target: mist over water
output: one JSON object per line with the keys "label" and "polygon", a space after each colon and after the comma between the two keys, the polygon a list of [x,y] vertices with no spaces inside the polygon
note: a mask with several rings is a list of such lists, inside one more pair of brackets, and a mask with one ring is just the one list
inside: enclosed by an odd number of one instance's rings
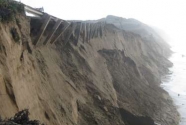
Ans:
{"label": "mist over water", "polygon": [[179,44],[175,45],[174,46],[172,49],[175,53],[171,56],[169,60],[173,63],[173,67],[170,68],[170,74],[167,75],[162,81],[162,85],[161,85],[170,95],[172,97],[175,104],[178,109],[179,113],[180,113],[181,117],[180,125],[186,125],[186,49],[184,45],[181,44],[177,45]]}

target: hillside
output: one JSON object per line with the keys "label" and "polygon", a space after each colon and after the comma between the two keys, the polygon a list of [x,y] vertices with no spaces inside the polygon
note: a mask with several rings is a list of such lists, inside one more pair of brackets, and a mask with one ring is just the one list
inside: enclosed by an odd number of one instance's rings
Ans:
{"label": "hillside", "polygon": [[[178,125],[179,119],[179,115],[176,110],[168,93],[159,87],[161,80],[161,76],[167,72],[169,67],[172,65],[161,52],[159,46],[155,46],[149,41],[135,32],[124,31],[121,27],[112,25],[108,22],[96,33],[89,40],[84,40],[84,35],[82,32],[77,42],[75,31],[71,34],[69,39],[67,39],[69,29],[54,44],[34,46],[33,43],[34,35],[37,34],[37,25],[29,18],[22,14],[15,14],[15,20],[8,22],[1,22],[0,25],[0,98],[0,116],[3,118],[10,117],[20,110],[29,109],[31,119],[36,119],[48,125],[154,125],[154,122],[164,125]],[[11,33],[13,27],[20,39],[16,41],[15,36]],[[45,35],[51,30],[48,28]],[[166,46],[162,46],[168,50],[170,49]]]}
{"label": "hillside", "polygon": [[168,39],[162,36],[166,36],[161,32],[160,34],[160,30],[157,30],[157,28],[153,28],[135,19],[130,18],[128,19],[120,17],[118,17],[110,15],[105,18],[101,19],[101,21],[105,21],[106,23],[110,23],[115,25],[117,27],[123,30],[135,33],[135,34],[139,34],[144,40],[148,41],[148,44],[153,44],[150,46],[157,46],[152,49],[156,48],[155,52],[156,51],[160,53],[158,54],[163,54],[166,58],[169,57],[171,53],[170,48],[170,47],[165,40]]}

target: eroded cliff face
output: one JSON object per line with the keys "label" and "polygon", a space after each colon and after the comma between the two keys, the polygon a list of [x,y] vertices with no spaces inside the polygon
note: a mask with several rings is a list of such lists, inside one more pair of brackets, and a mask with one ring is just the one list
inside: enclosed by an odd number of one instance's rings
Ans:
{"label": "eroded cliff face", "polygon": [[[177,125],[179,117],[175,107],[173,106],[172,101],[167,93],[159,87],[161,75],[167,72],[167,68],[172,65],[165,57],[155,51],[150,44],[139,35],[130,32],[124,31],[111,24],[105,24],[102,36],[90,39],[90,41],[84,42],[81,36],[77,44],[74,44],[73,34],[70,40],[63,42],[61,37],[54,45],[38,46],[34,48],[30,35],[30,21],[25,16],[17,15],[18,22],[0,23],[0,101],[0,114],[3,118],[12,116],[18,111],[27,108],[30,112],[31,119],[37,119],[46,124],[51,125],[138,125],[153,125],[154,121],[163,125]],[[10,31],[10,30],[15,27],[21,39],[16,43]]]}

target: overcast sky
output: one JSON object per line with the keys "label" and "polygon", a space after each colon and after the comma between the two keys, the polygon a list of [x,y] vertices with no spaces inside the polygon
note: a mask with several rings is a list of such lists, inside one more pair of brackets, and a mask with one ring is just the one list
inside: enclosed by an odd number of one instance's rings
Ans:
{"label": "overcast sky", "polygon": [[33,7],[44,7],[45,12],[49,13],[62,19],[74,19],[78,20],[97,19],[105,17],[108,15],[113,15],[122,17],[127,18],[134,18],[149,25],[157,27],[161,29],[162,29],[174,39],[173,41],[179,42],[186,43],[186,0],[21,0],[21,3],[22,2],[29,5]]}

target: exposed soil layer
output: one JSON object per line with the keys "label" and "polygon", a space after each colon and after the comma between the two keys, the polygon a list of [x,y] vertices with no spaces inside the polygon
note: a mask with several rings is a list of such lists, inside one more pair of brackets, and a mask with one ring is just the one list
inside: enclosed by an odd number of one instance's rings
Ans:
{"label": "exposed soil layer", "polygon": [[[0,111],[0,115],[4,118],[13,116],[17,112],[24,109],[29,109],[31,119],[36,119],[48,125],[137,125],[153,125],[154,122],[164,125],[178,125],[179,115],[173,105],[172,101],[167,93],[159,87],[161,80],[161,76],[168,71],[168,67],[172,65],[161,52],[161,46],[154,46],[156,41],[150,42],[139,35],[131,32],[124,31],[111,24],[106,24],[101,31],[101,35],[95,38],[92,37],[90,41],[86,41],[81,36],[77,42],[74,34],[71,34],[69,40],[65,39],[68,32],[61,36],[55,44],[33,46],[33,40],[35,39],[37,30],[30,26],[30,20],[22,15],[17,15],[16,20],[8,23],[0,23]],[[12,27],[16,33],[16,37],[12,36],[11,31]],[[163,48],[168,50],[168,46]],[[47,28],[46,34],[49,32]],[[19,36],[19,40],[15,39]],[[31,25],[33,25],[32,20]]]}

